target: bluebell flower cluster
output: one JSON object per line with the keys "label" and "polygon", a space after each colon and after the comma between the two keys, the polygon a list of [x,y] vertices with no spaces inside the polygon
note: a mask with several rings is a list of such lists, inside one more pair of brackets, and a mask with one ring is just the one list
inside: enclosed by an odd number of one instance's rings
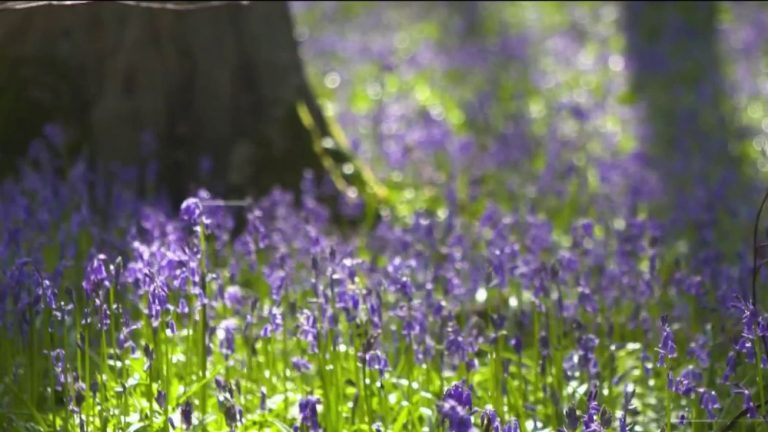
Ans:
{"label": "bluebell flower cluster", "polygon": [[[138,176],[155,177],[154,169],[112,168],[108,176],[124,181],[106,182],[80,162],[66,168],[57,156],[67,137],[57,125],[47,125],[15,178],[0,183],[0,388],[0,423],[9,430],[278,430],[423,430],[515,432],[545,429],[565,431],[656,430],[674,423],[687,427],[703,420],[731,422],[730,399],[750,420],[763,421],[767,325],[764,304],[745,297],[752,269],[746,252],[727,257],[711,240],[688,249],[673,236],[676,218],[658,219],[653,206],[664,191],[641,148],[629,150],[615,128],[641,123],[619,100],[624,59],[613,47],[605,23],[593,23],[592,14],[613,23],[617,5],[596,5],[594,14],[575,4],[573,25],[550,31],[505,25],[491,42],[462,36],[442,47],[432,41],[419,44],[390,26],[398,12],[352,14],[332,35],[315,33],[302,43],[307,56],[339,82],[335,97],[358,101],[333,105],[358,154],[395,187],[399,208],[383,209],[374,227],[335,226],[323,196],[330,180],[307,171],[296,194],[279,187],[241,209],[217,205],[215,194],[196,188],[180,207],[171,208],[162,197],[140,197],[131,185]],[[356,75],[341,62],[322,63],[339,52],[372,65],[375,72],[362,89],[349,84]],[[703,196],[680,200],[681,212],[711,217]],[[294,5],[329,20],[343,4]],[[727,37],[757,53],[766,42],[731,30]],[[766,24],[734,5],[729,5],[752,34]],[[365,204],[354,193],[343,199],[341,214],[359,215]],[[489,3],[480,15],[497,24],[511,15]],[[454,16],[440,15],[446,26],[471,33],[470,24]],[[367,38],[341,38],[356,23],[372,33]],[[91,211],[90,198],[105,201],[106,215]],[[496,106],[495,94],[526,102]],[[453,74],[471,82],[472,91],[460,91]],[[700,239],[714,239],[714,226],[705,225]],[[768,86],[757,86],[748,98],[758,99]],[[502,71],[518,72],[520,89]],[[428,74],[428,66],[461,73]],[[300,21],[296,37],[310,30]],[[556,97],[544,90],[568,88]],[[455,99],[443,90],[457,88]]]}

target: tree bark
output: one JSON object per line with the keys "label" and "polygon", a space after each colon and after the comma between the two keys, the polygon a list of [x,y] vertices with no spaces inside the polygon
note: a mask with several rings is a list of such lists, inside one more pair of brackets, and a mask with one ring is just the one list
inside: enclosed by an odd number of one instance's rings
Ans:
{"label": "tree bark", "polygon": [[[310,131],[297,112],[297,104],[305,103],[321,136],[330,134],[306,82],[293,33],[289,9],[286,2],[234,3],[184,11],[102,2],[65,6],[42,6],[0,12],[0,65],[11,67],[0,73],[0,93],[22,92],[18,99],[42,113],[30,122],[39,128],[45,121],[60,120],[82,135],[94,162],[105,174],[113,163],[141,166],[145,158],[139,144],[144,133],[151,130],[160,144],[160,184],[177,202],[189,193],[190,182],[203,183],[217,193],[231,196],[243,193],[262,194],[275,185],[296,189],[306,167],[320,173],[325,169]],[[11,135],[0,129],[0,140],[23,146],[34,136]],[[197,169],[200,157],[210,157],[211,169],[206,175]],[[16,116],[35,117],[20,106]]]}
{"label": "tree bark", "polygon": [[676,2],[628,2],[623,5],[628,64],[632,73],[631,85],[634,96],[644,109],[643,133],[639,137],[651,166],[658,174],[668,210],[677,226],[695,230],[699,238],[707,237],[716,218],[732,218],[746,183],[741,177],[742,160],[728,143],[734,139],[732,122],[728,115],[728,104],[717,46],[717,4],[713,2],[696,3]]}

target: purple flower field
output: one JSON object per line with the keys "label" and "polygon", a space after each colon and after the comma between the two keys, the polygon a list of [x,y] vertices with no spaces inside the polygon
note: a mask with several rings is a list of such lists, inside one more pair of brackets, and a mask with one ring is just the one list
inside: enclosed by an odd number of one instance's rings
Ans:
{"label": "purple flower field", "polygon": [[[768,170],[768,12],[764,4],[721,3],[718,8],[718,42],[724,86],[737,129],[731,144],[745,163],[729,166],[722,143],[690,126],[688,117],[675,118],[675,145],[660,156],[652,151],[651,115],[630,86],[631,73],[654,73],[627,58],[628,44],[651,56],[657,53],[624,37],[620,3],[458,3],[370,3],[292,2],[291,8],[306,72],[325,114],[338,120],[354,151],[390,192],[377,220],[340,224],[321,198],[329,180],[306,173],[296,194],[280,186],[256,199],[232,202],[199,187],[177,207],[164,196],[141,193],[138,178],[151,185],[158,175],[157,166],[116,166],[110,173],[92,173],[83,157],[70,164],[61,154],[68,133],[53,121],[31,143],[17,174],[0,184],[0,431],[443,431],[447,432],[750,431],[768,430],[768,276],[758,271],[768,257],[768,221],[754,226]],[[343,217],[360,217],[368,203],[352,193],[338,207]],[[94,197],[108,204],[106,211],[93,209]]]}

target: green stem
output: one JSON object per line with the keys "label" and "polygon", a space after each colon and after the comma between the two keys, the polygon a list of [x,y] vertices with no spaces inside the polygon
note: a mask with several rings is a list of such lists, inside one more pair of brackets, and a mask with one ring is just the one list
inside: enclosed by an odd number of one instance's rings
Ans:
{"label": "green stem", "polygon": [[[185,391],[192,387],[191,381],[193,378],[194,368],[193,361],[194,357],[192,354],[194,350],[193,323],[192,313],[188,311],[186,318],[185,333],[184,335],[186,348],[185,353],[185,370],[184,385]],[[191,303],[189,296],[185,295],[185,301],[186,299],[191,306]],[[177,403],[181,403],[184,401],[180,401]]]}
{"label": "green stem", "polygon": [[371,413],[372,409],[370,405],[368,394],[367,371],[367,366],[365,363],[365,359],[363,359],[362,372],[362,384],[364,404],[366,423],[367,427],[372,424],[371,417]]}
{"label": "green stem", "polygon": [[[114,358],[119,359],[119,363],[117,363],[116,375],[121,386],[123,382],[123,376],[122,372],[124,367],[123,363],[122,354],[117,348],[117,320],[120,318],[118,309],[115,300],[115,285],[119,284],[119,276],[117,276],[114,284],[110,286],[109,293],[110,327],[110,336],[111,348]],[[126,414],[126,405],[124,401],[125,395],[121,392],[120,396],[119,396],[121,408],[119,423],[121,429],[124,428],[124,421]]]}
{"label": "green stem", "polygon": [[[205,381],[207,377],[207,287],[207,280],[205,230],[202,222],[199,226],[200,258],[200,271],[201,294],[200,317],[201,326],[200,333],[200,376],[201,381]],[[203,431],[207,430],[205,424],[205,418],[207,415],[207,385],[201,385],[200,402],[201,420]]]}
{"label": "green stem", "polygon": [[[50,381],[48,389],[48,398],[49,408],[51,409],[53,418],[53,431],[57,430],[58,426],[58,411],[55,406],[54,392],[55,382],[56,381],[55,372],[49,363],[50,376],[49,377]],[[45,324],[45,328],[50,331],[49,336],[46,340],[47,340],[45,349],[49,354],[53,352],[55,345],[55,333],[51,324],[51,310],[46,310],[44,322]]]}
{"label": "green stem", "polygon": [[100,378],[100,387],[99,391],[100,397],[101,431],[107,431],[107,412],[106,408],[107,404],[107,385],[109,381],[105,376],[105,372],[108,370],[107,355],[106,330],[102,325],[101,332],[100,348],[101,354],[101,362],[99,374]]}
{"label": "green stem", "polygon": [[533,309],[533,339],[532,343],[534,351],[534,370],[532,374],[533,385],[534,389],[531,395],[532,399],[532,402],[536,403],[538,398],[539,392],[541,389],[539,373],[541,358],[541,354],[538,341],[540,329],[540,323],[539,312],[534,302]]}
{"label": "green stem", "polygon": [[28,394],[32,403],[36,403],[37,399],[38,386],[37,382],[37,336],[36,338],[37,329],[35,325],[35,321],[34,311],[30,308],[29,312],[30,314],[30,325],[28,330],[29,338],[29,350],[28,354],[29,374],[29,392]]}
{"label": "green stem", "polygon": [[170,391],[170,355],[171,345],[168,340],[169,338],[165,333],[165,329],[161,329],[161,333],[163,354],[163,391],[165,392],[166,398],[163,408],[164,424],[164,430],[167,432],[170,430],[170,425],[168,421],[169,415],[169,406],[171,394]]}
{"label": "green stem", "polygon": [[666,431],[669,432],[671,431],[672,423],[672,409],[671,405],[672,399],[671,393],[668,387],[667,383],[668,377],[671,372],[671,367],[670,360],[666,358],[666,369],[665,367],[666,374],[662,380],[662,384],[664,387],[665,399]]}
{"label": "green stem", "polygon": [[147,370],[148,384],[146,393],[147,405],[147,414],[150,419],[154,417],[152,412],[154,396],[154,382],[155,358],[157,355],[157,346],[156,329],[151,327],[151,323],[147,322],[147,328],[149,328],[152,333],[153,352],[151,361],[148,357],[149,366]]}
{"label": "green stem", "polygon": [[504,415],[503,390],[503,362],[502,358],[504,337],[505,333],[500,330],[497,335],[493,353],[494,357],[492,365],[493,369],[493,374],[491,384],[494,391],[494,404],[496,409],[499,410],[502,415]]}
{"label": "green stem", "polygon": [[283,317],[282,335],[283,333],[282,354],[282,358],[283,362],[280,368],[283,382],[283,389],[286,396],[288,395],[288,365],[290,364],[288,348],[288,331],[287,329],[288,325],[287,314]]}
{"label": "green stem", "polygon": [[762,350],[761,339],[757,329],[757,325],[755,325],[753,330],[754,332],[754,345],[756,352],[756,361],[758,387],[760,399],[756,405],[761,406],[765,401],[763,381]]}
{"label": "green stem", "polygon": [[321,382],[321,385],[323,392],[325,406],[323,410],[323,415],[326,429],[330,428],[332,424],[331,412],[333,405],[333,396],[329,390],[328,379],[326,375],[326,345],[322,339],[323,339],[319,334],[317,342],[318,346],[318,369]]}
{"label": "green stem", "polygon": [[[84,366],[85,370],[83,378],[86,389],[86,394],[90,393],[90,321],[83,327],[84,337]],[[89,398],[91,408],[88,416],[86,416],[87,423],[92,422],[95,417],[95,402],[93,398]]]}
{"label": "green stem", "polygon": [[[528,383],[523,372],[522,352],[518,357],[517,362],[517,373],[518,377],[519,385],[522,391],[518,394],[527,395],[528,393]],[[525,406],[523,398],[518,397],[518,414],[520,423],[520,427],[522,432],[526,432],[525,419]]]}

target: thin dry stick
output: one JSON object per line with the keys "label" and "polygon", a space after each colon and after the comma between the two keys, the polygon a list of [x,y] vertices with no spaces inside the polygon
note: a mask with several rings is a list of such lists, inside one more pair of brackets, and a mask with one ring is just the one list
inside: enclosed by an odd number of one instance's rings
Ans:
{"label": "thin dry stick", "polygon": [[[753,256],[751,300],[753,308],[757,308],[757,280],[759,271],[766,263],[766,261],[758,262],[759,249],[766,245],[758,243],[758,234],[762,212],[768,200],[768,191],[766,191],[756,215],[753,230]],[[720,431],[725,432],[731,430],[739,420],[748,414],[746,408],[741,411],[727,424]],[[765,337],[761,336],[761,340],[764,348],[764,352],[768,353],[768,344]],[[766,401],[762,401],[756,405],[754,407],[759,408],[765,405]],[[762,361],[758,359],[759,364]]]}
{"label": "thin dry stick", "polygon": [[[195,2],[160,2],[138,1],[118,1],[114,2],[131,6],[183,11],[200,9],[219,6],[224,6],[233,4],[248,5],[251,1],[241,1],[237,2],[223,1]],[[78,0],[74,1],[8,1],[0,2],[0,10],[16,10],[42,6],[69,6],[89,3],[93,2],[90,0]]]}
{"label": "thin dry stick", "polygon": [[[762,212],[768,200],[768,190],[764,195],[760,206],[758,209],[755,220],[753,230],[753,257],[752,280],[752,288],[751,297],[753,308],[758,309],[757,298],[757,280],[759,271],[768,261],[764,260],[758,264],[758,259],[759,251],[763,246],[763,244],[758,244],[758,234]],[[763,352],[768,354],[768,342],[764,336],[759,337],[762,342],[764,351]]]}

